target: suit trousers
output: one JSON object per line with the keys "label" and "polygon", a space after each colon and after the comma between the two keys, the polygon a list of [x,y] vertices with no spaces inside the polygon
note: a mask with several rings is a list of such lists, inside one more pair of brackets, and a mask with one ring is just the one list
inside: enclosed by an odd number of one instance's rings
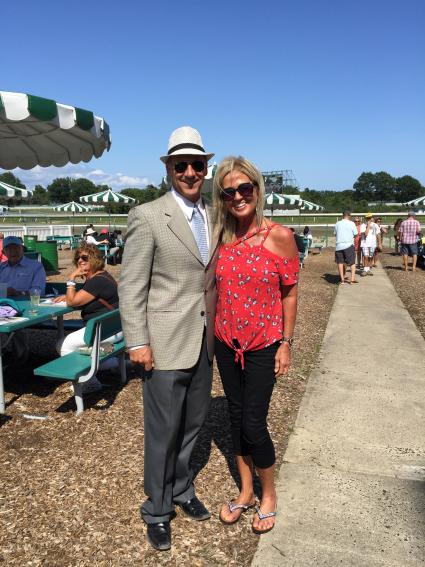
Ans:
{"label": "suit trousers", "polygon": [[144,430],[145,455],[144,460],[144,488],[147,499],[141,506],[141,515],[146,523],[155,523],[169,520],[174,511],[174,504],[184,503],[192,498],[195,494],[193,483],[193,472],[188,464],[200,430],[207,416],[210,400],[212,380],[212,363],[208,358],[205,331],[199,358],[194,367],[180,370],[155,370],[145,373],[143,384]]}

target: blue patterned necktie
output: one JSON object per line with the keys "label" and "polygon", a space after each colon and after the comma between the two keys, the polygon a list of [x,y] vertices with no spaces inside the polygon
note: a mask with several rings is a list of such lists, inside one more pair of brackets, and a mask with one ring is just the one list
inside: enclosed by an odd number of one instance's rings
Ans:
{"label": "blue patterned necktie", "polygon": [[204,218],[199,209],[197,205],[195,205],[193,210],[191,226],[200,254],[205,266],[208,262],[208,243],[206,234],[206,230]]}

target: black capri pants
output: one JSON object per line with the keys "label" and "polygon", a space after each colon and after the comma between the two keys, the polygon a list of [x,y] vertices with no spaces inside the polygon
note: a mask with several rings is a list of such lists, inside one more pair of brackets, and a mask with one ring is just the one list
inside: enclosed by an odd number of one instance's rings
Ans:
{"label": "black capri pants", "polygon": [[235,362],[235,351],[216,338],[215,354],[223,386],[228,402],[231,426],[231,431],[235,454],[241,456],[251,456],[255,466],[259,468],[267,468],[275,464],[275,453],[274,446],[267,428],[267,417],[271,396],[276,379],[274,370],[275,362],[275,355],[281,343],[277,342],[261,350],[244,352],[245,368],[242,369],[241,364]]}

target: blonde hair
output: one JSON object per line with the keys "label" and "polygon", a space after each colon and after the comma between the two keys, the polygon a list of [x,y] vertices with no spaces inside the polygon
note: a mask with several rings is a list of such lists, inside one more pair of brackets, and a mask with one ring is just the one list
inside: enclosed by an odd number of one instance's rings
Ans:
{"label": "blonde hair", "polygon": [[233,171],[238,171],[246,175],[254,185],[257,192],[256,217],[258,227],[261,226],[264,218],[263,213],[263,208],[265,192],[264,180],[262,174],[254,164],[242,156],[229,156],[221,161],[215,173],[213,184],[213,202],[214,208],[213,219],[216,234],[222,243],[230,243],[236,239],[237,219],[228,211],[225,203],[221,197],[221,193],[223,189],[223,181],[226,176]]}

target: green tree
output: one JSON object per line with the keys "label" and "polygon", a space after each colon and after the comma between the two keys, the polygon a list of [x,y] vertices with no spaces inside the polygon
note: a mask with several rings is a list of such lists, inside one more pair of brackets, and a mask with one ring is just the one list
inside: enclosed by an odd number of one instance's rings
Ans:
{"label": "green tree", "polygon": [[18,188],[26,189],[26,187],[20,180],[20,179],[10,172],[5,172],[1,174],[0,175],[0,181],[4,181],[3,182]]}
{"label": "green tree", "polygon": [[353,188],[355,192],[355,197],[356,201],[366,200],[369,201],[374,199],[375,179],[373,172],[362,172],[362,173],[353,185]]}
{"label": "green tree", "polygon": [[69,176],[64,178],[57,178],[52,181],[47,187],[47,191],[49,200],[49,204],[58,204],[65,203],[71,200],[72,180]]}
{"label": "green tree", "polygon": [[381,171],[376,173],[368,172],[363,172],[353,185],[355,192],[355,197],[356,201],[366,200],[367,201],[377,201],[381,202],[390,201],[395,198],[396,186],[397,184],[395,178],[386,172]]}
{"label": "green tree", "polygon": [[45,188],[38,184],[34,187],[33,194],[31,199],[31,203],[34,204],[47,205],[49,202],[49,196]]}
{"label": "green tree", "polygon": [[93,182],[88,179],[84,178],[78,178],[76,179],[72,179],[70,184],[71,190],[69,198],[70,201],[74,201],[79,202],[80,197],[86,195],[98,192],[96,186]]}
{"label": "green tree", "polygon": [[425,194],[425,189],[418,180],[413,177],[409,175],[405,175],[396,179],[395,197],[397,202],[404,202],[420,197]]}

